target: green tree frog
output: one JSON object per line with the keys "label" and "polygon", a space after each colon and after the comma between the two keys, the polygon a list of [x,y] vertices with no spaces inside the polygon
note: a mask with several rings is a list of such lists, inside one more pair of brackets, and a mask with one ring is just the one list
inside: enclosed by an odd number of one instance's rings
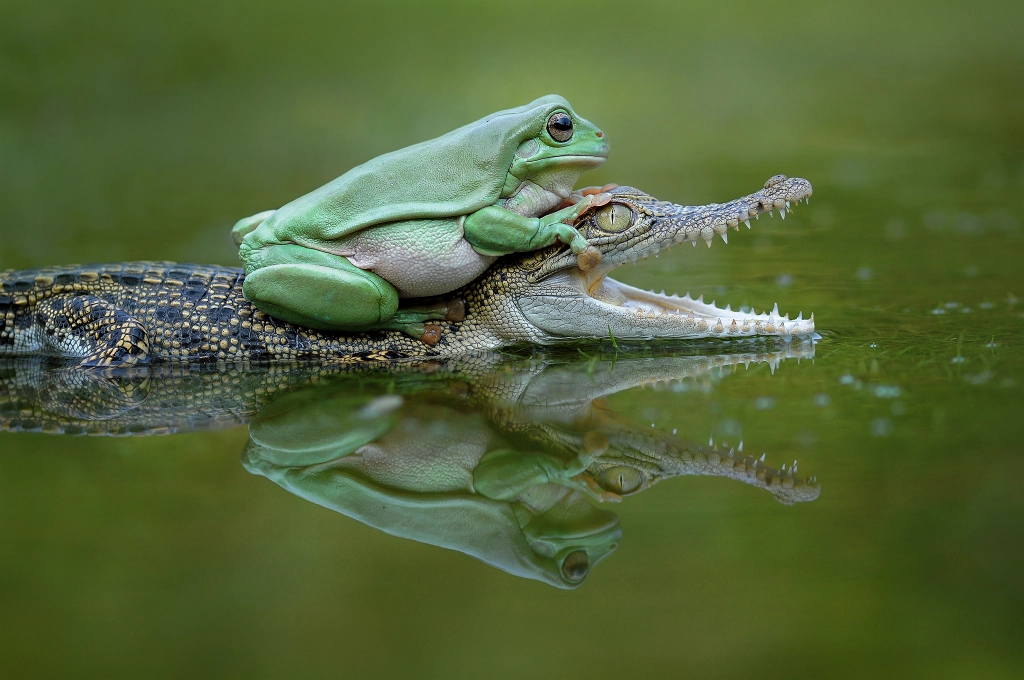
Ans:
{"label": "green tree frog", "polygon": [[590,207],[608,200],[603,193],[573,194],[573,187],[583,172],[605,162],[609,145],[602,131],[576,113],[564,98],[550,94],[518,108],[500,111],[437,138],[377,157],[278,209],[240,220],[231,231],[246,271],[244,296],[266,314],[311,328],[342,331],[398,329],[432,343],[440,339],[440,327],[423,322],[447,318],[457,320],[461,305],[399,308],[399,299],[443,295],[471,282],[500,255],[539,249],[560,241],[569,245],[585,270],[595,265],[600,256],[570,224]]}

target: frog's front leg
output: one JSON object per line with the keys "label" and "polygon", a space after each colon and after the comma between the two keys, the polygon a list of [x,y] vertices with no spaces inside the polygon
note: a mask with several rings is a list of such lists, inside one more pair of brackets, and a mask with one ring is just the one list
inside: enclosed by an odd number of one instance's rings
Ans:
{"label": "frog's front leg", "polygon": [[440,339],[440,328],[424,321],[452,318],[461,308],[458,304],[429,309],[398,310],[399,299],[397,290],[388,282],[372,272],[360,269],[343,257],[293,244],[273,245],[253,249],[243,243],[239,252],[246,265],[247,275],[243,283],[243,291],[246,298],[262,311],[277,318],[306,327],[331,331],[361,331],[387,329],[400,330],[433,345]]}
{"label": "frog's front leg", "polygon": [[527,252],[540,249],[559,241],[568,245],[577,256],[580,268],[586,271],[594,267],[601,259],[601,253],[593,248],[589,248],[586,240],[574,227],[567,223],[575,220],[590,208],[608,201],[603,193],[587,197],[575,204],[538,218],[525,217],[498,205],[491,205],[472,213],[465,218],[463,226],[465,239],[481,254],[495,256],[518,252]]}
{"label": "frog's front leg", "polygon": [[[576,457],[567,460],[553,454],[542,452],[530,453],[504,448],[488,451],[480,460],[473,472],[474,489],[480,494],[496,500],[511,500],[535,486],[547,483],[553,483],[573,487],[593,461],[607,450],[609,445],[606,437],[598,431],[589,431],[583,438]],[[596,485],[585,481],[586,490],[600,500],[619,500],[618,496],[589,488]]]}

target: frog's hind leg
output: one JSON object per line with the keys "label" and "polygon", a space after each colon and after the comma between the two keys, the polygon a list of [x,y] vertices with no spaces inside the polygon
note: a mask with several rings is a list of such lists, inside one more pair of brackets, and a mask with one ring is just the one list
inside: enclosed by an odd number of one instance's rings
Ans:
{"label": "frog's hind leg", "polygon": [[71,295],[51,298],[40,304],[37,313],[42,325],[48,348],[61,356],[82,358],[78,365],[89,368],[130,366],[149,362],[149,336],[141,321],[115,305],[93,295]]}
{"label": "frog's hind leg", "polygon": [[374,273],[357,268],[345,258],[296,245],[275,245],[248,252],[244,246],[240,251],[249,271],[243,283],[244,296],[263,312],[293,324],[328,331],[362,331],[382,328],[391,320],[398,306],[398,292],[392,285]]}
{"label": "frog's hind leg", "polygon": [[400,330],[429,344],[435,344],[440,338],[440,327],[426,321],[448,319],[448,307],[399,310],[398,292],[389,282],[372,272],[360,269],[343,257],[295,245],[275,245],[252,251],[240,250],[250,271],[243,283],[244,296],[263,312],[293,324],[328,331]]}

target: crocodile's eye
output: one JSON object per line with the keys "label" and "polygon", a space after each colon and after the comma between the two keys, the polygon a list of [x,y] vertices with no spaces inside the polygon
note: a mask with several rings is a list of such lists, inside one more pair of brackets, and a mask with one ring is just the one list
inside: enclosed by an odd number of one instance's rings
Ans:
{"label": "crocodile's eye", "polygon": [[576,550],[568,555],[564,561],[561,568],[563,574],[568,581],[575,583],[580,581],[587,575],[589,566],[589,559],[587,553],[583,550]]}
{"label": "crocodile's eye", "polygon": [[564,112],[559,111],[551,115],[547,123],[547,131],[553,139],[559,142],[567,142],[573,137],[573,126],[572,119]]}
{"label": "crocodile's eye", "polygon": [[601,230],[612,233],[620,232],[629,227],[632,222],[633,212],[627,207],[619,203],[613,203],[603,207],[597,212],[596,217],[597,223]]}
{"label": "crocodile's eye", "polygon": [[643,477],[641,473],[635,469],[627,466],[616,466],[607,470],[603,475],[603,486],[612,491],[619,494],[627,494],[632,492],[639,488],[643,481]]}

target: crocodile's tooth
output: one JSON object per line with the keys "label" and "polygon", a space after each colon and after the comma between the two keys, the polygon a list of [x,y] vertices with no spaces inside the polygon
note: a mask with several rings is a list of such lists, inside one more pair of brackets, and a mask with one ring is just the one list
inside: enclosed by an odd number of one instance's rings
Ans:
{"label": "crocodile's tooth", "polygon": [[693,247],[696,247],[696,240],[692,240],[691,243]]}
{"label": "crocodile's tooth", "polygon": [[713,432],[712,434],[709,438],[709,442],[708,446],[710,447],[714,445],[713,436]]}
{"label": "crocodile's tooth", "polygon": [[690,294],[688,291],[683,297],[684,300],[690,300]]}
{"label": "crocodile's tooth", "polygon": [[791,206],[790,201],[786,200],[785,203],[786,210],[791,211],[792,211],[792,207]]}
{"label": "crocodile's tooth", "polygon": [[807,197],[804,197],[805,204],[809,204],[809,196],[805,196]]}
{"label": "crocodile's tooth", "polygon": [[780,212],[780,216],[782,220],[785,220],[787,214],[785,209],[781,207]]}
{"label": "crocodile's tooth", "polygon": [[738,448],[737,450],[742,453],[743,449],[743,440],[741,439],[739,443]]}
{"label": "crocodile's tooth", "polygon": [[701,304],[704,304],[703,295],[702,293],[696,301],[697,302]]}
{"label": "crocodile's tooth", "polygon": [[759,460],[761,462],[765,462],[766,454],[767,453],[762,453],[762,454]]}
{"label": "crocodile's tooth", "polygon": [[724,243],[728,244],[728,240],[727,235],[724,231],[720,235]]}
{"label": "crocodile's tooth", "polygon": [[775,303],[775,304],[772,311],[772,315],[777,317],[781,315],[780,314],[777,303]]}
{"label": "crocodile's tooth", "polygon": [[731,304],[727,304],[726,308],[725,309],[726,312],[731,312]]}
{"label": "crocodile's tooth", "polygon": [[712,244],[712,236],[708,235],[710,236],[705,236],[704,239],[708,247],[710,248]]}
{"label": "crocodile's tooth", "polygon": [[797,320],[798,322],[803,321],[802,312],[803,311],[800,311]]}
{"label": "crocodile's tooth", "polygon": [[[759,220],[759,213],[756,213],[755,211],[754,218],[755,216],[755,220]],[[749,223],[748,226],[749,228]]]}
{"label": "crocodile's tooth", "polygon": [[773,209],[769,209],[769,213],[770,217],[774,217]]}
{"label": "crocodile's tooth", "polygon": [[751,225],[749,219],[745,219],[744,222],[744,223],[748,229],[751,229]]}

